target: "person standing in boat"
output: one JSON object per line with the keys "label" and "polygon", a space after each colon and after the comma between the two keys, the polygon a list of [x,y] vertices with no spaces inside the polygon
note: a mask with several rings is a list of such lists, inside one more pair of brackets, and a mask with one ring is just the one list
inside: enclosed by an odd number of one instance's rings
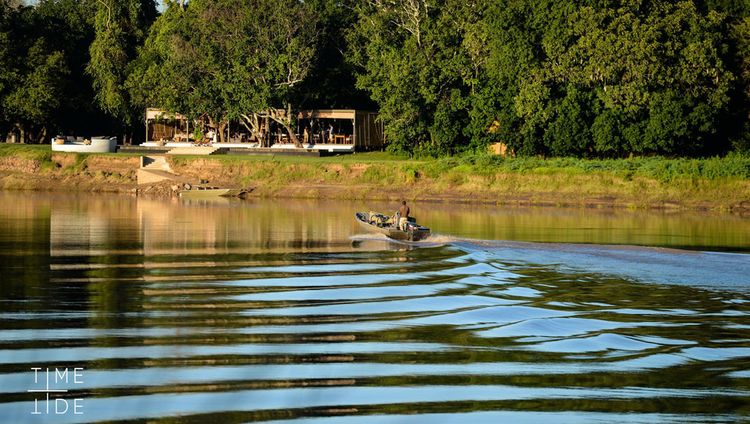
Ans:
{"label": "person standing in boat", "polygon": [[398,222],[398,226],[402,231],[406,230],[408,219],[410,215],[410,209],[407,205],[406,201],[402,201],[402,205],[399,207],[398,214],[399,217]]}

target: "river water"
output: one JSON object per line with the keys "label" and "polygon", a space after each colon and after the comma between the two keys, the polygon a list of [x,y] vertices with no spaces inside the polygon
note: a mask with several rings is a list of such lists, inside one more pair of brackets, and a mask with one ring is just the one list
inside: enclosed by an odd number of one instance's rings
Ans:
{"label": "river water", "polygon": [[437,235],[414,245],[392,243],[358,228],[352,217],[355,210],[390,210],[397,206],[374,203],[273,200],[202,202],[158,201],[112,196],[0,193],[0,423],[67,423],[76,422],[227,423],[294,421],[336,423],[469,423],[736,422],[750,419],[750,217],[740,216],[556,209],[507,209],[491,207],[414,204],[412,209]]}

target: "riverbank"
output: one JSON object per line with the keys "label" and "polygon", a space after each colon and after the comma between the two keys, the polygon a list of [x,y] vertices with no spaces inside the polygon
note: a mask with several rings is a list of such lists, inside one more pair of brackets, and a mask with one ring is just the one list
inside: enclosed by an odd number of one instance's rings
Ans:
{"label": "riverbank", "polygon": [[[699,210],[750,211],[750,158],[738,156],[719,159],[688,160],[684,159],[642,158],[603,161],[599,160],[472,157],[435,160],[407,160],[381,153],[368,153],[324,158],[251,156],[207,156],[168,157],[170,165],[177,174],[196,180],[206,180],[215,185],[251,188],[251,196],[341,199],[409,200],[453,202],[475,202],[512,205],[688,209]],[[0,190],[46,190],[149,193],[149,187],[137,187],[136,176],[140,161],[138,155],[52,153],[47,146],[0,145]]]}

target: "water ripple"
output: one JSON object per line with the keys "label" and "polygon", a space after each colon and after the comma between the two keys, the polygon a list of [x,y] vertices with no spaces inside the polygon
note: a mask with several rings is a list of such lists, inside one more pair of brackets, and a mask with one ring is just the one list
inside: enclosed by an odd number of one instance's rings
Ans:
{"label": "water ripple", "polygon": [[[348,241],[349,232],[326,239],[318,237],[277,238],[262,246],[238,239],[223,246],[175,236],[168,225],[149,227],[163,238],[149,244],[147,232],[126,232],[107,248],[106,227],[79,237],[72,225],[42,232],[53,241],[20,247],[14,254],[0,255],[11,278],[0,291],[0,422],[45,422],[33,416],[32,367],[83,367],[83,383],[61,382],[55,387],[71,391],[62,398],[83,397],[85,414],[56,416],[54,423],[120,421],[177,423],[270,421],[379,422],[736,422],[747,418],[750,405],[750,305],[747,255],[593,246],[439,239],[443,244],[391,244],[375,239]],[[245,227],[228,224],[225,230],[243,232]],[[693,263],[700,263],[700,272],[690,272]]]}

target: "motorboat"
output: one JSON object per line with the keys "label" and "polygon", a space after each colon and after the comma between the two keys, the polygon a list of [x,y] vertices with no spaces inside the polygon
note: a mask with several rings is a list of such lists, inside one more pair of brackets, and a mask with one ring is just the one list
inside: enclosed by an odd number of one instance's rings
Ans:
{"label": "motorboat", "polygon": [[182,190],[178,193],[180,197],[192,199],[198,199],[222,197],[242,197],[248,192],[244,189],[224,188],[205,186],[194,186],[189,190]]}
{"label": "motorboat", "polygon": [[355,212],[355,218],[361,226],[369,231],[383,234],[392,239],[397,240],[417,241],[425,239],[431,235],[430,229],[417,224],[415,218],[409,217],[405,229],[400,229],[394,217],[374,212]]}

